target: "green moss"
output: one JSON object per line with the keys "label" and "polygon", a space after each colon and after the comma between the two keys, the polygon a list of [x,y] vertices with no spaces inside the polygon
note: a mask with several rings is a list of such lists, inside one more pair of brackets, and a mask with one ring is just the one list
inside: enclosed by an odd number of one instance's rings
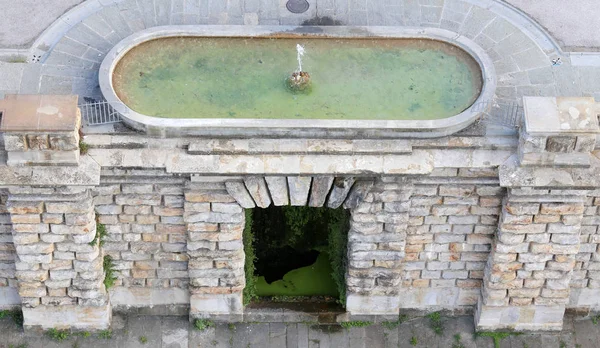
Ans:
{"label": "green moss", "polygon": [[398,319],[395,321],[385,321],[381,323],[383,327],[384,327],[389,330],[392,330],[396,328],[401,324],[407,320],[408,320],[408,316],[405,314],[401,314],[403,315],[399,315]]}
{"label": "green moss", "polygon": [[48,329],[47,334],[51,339],[59,342],[64,340],[70,337],[70,332],[65,330],[58,330],[54,328],[53,328],[49,330]]}
{"label": "green moss", "polygon": [[103,261],[103,266],[105,273],[104,284],[107,290],[113,286],[116,279],[117,279],[114,273],[112,258],[108,255],[105,255]]}
{"label": "green moss", "polygon": [[512,332],[477,332],[475,337],[487,337],[492,338],[494,345],[495,348],[500,348],[500,344],[501,340],[510,336],[517,336],[521,334],[522,333]]}
{"label": "green moss", "polygon": [[88,153],[89,149],[89,145],[86,143],[82,141],[80,141],[79,144],[80,154],[82,155],[86,155]]}
{"label": "green moss", "polygon": [[1,310],[0,313],[0,319],[7,317],[11,317],[13,321],[18,327],[22,327],[23,325],[23,321],[24,321],[22,312],[19,308],[15,310]]}
{"label": "green moss", "polygon": [[208,319],[196,319],[194,322],[194,326],[197,330],[202,331],[214,326],[214,322]]}
{"label": "green moss", "polygon": [[416,346],[418,344],[418,340],[416,336],[412,336],[409,342],[412,346]]}
{"label": "green moss", "polygon": [[341,322],[340,324],[343,328],[347,329],[354,328],[367,327],[372,325],[373,323],[369,321],[349,321],[345,322]]}
{"label": "green moss", "polygon": [[254,247],[254,236],[252,230],[252,210],[246,208],[245,213],[245,227],[243,233],[243,242],[245,254],[245,265],[244,265],[246,284],[243,293],[243,300],[245,306],[252,301],[257,298],[256,291],[255,263],[256,257]]}
{"label": "green moss", "polygon": [[426,316],[429,320],[430,328],[434,331],[436,335],[442,335],[444,330],[444,328],[440,312],[433,312],[435,313],[431,313]]}
{"label": "green moss", "polygon": [[329,228],[328,245],[328,252],[331,264],[332,271],[331,275],[336,285],[339,295],[338,300],[344,307],[346,303],[346,281],[347,259],[347,245],[349,226],[349,212],[341,208],[330,211],[328,230]]}
{"label": "green moss", "polygon": [[108,329],[106,330],[102,330],[98,332],[98,338],[103,339],[111,339],[113,334],[112,330]]}

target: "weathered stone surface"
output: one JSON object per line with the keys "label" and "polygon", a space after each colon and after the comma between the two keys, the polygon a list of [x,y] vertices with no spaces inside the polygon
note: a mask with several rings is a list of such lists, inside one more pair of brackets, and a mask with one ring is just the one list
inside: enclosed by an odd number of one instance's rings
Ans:
{"label": "weathered stone surface", "polygon": [[323,207],[326,201],[328,195],[330,191],[334,180],[334,176],[319,176],[313,178],[310,194],[310,199],[308,205],[311,207]]}
{"label": "weathered stone surface", "polygon": [[332,189],[327,202],[327,207],[331,208],[336,209],[342,205],[351,189],[356,179],[352,177],[347,177],[343,178],[339,177],[334,180]]}
{"label": "weathered stone surface", "polygon": [[362,180],[356,182],[353,186],[344,203],[344,208],[349,209],[353,209],[357,207],[359,203],[363,201],[375,183],[372,181],[366,181]]}
{"label": "weathered stone surface", "polygon": [[308,198],[312,179],[311,177],[287,177],[290,200],[290,205],[295,206],[306,206],[308,202]]}
{"label": "weathered stone surface", "polygon": [[229,181],[225,183],[227,191],[238,203],[242,207],[248,209],[253,208],[256,206],[254,201],[243,183],[238,181]]}
{"label": "weathered stone surface", "polygon": [[260,177],[250,177],[244,179],[244,183],[248,191],[254,200],[257,206],[263,208],[267,208],[271,204],[271,200],[267,186],[264,178]]}
{"label": "weathered stone surface", "polygon": [[288,185],[286,177],[272,176],[266,176],[265,179],[267,183],[271,198],[275,206],[286,206],[290,204],[289,200]]}

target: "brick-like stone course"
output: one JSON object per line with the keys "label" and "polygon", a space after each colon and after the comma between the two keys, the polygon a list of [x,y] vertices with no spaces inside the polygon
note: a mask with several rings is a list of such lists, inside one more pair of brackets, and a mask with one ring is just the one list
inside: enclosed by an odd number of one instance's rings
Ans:
{"label": "brick-like stone course", "polygon": [[35,308],[39,306],[63,306],[70,305],[104,307],[107,303],[107,295],[104,285],[103,255],[97,242],[92,244],[96,234],[96,223],[92,197],[89,189],[84,187],[49,188],[10,188],[6,208],[10,215],[13,237],[17,258],[15,265],[19,292],[24,308]]}
{"label": "brick-like stone course", "polygon": [[0,192],[0,287],[9,287],[16,288],[17,286],[15,271],[16,273],[15,263],[16,253],[13,241],[13,237],[11,232],[12,226],[10,215],[6,207],[6,203],[8,196],[8,190],[3,188]]}
{"label": "brick-like stone course", "polygon": [[170,176],[159,170],[131,170],[127,171],[107,170],[103,172],[101,185],[93,189],[93,199],[99,223],[105,224],[107,233],[103,247],[104,253],[112,257],[117,277],[115,285],[121,287],[176,288],[187,289],[189,283],[188,268],[188,257],[186,252],[187,230],[184,220],[184,183],[187,179]]}

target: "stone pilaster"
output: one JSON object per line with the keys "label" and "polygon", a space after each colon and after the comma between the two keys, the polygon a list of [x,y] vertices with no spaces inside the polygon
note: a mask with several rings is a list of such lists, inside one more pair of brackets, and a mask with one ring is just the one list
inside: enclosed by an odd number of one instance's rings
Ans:
{"label": "stone pilaster", "polygon": [[560,190],[511,188],[505,199],[497,233],[484,275],[483,296],[478,306],[477,325],[479,329],[560,330],[566,305],[569,301],[570,283],[575,262],[575,255],[579,252],[581,227],[587,191],[570,190],[565,193]]}
{"label": "stone pilaster", "polygon": [[[412,185],[385,178],[376,183],[364,199],[359,202],[351,211],[351,225],[348,238],[348,263],[346,308],[351,315],[398,315],[400,306],[400,300],[402,268],[405,252],[406,234],[409,218],[410,198],[412,191]],[[359,180],[354,186],[359,188],[365,186]]]}
{"label": "stone pilaster", "polygon": [[511,329],[518,330],[561,330],[565,308],[569,301],[571,280],[580,246],[582,225],[587,197],[594,186],[592,177],[597,177],[598,161],[591,153],[596,146],[596,136],[599,130],[594,98],[526,98],[524,100],[524,120],[520,135],[518,153],[500,167],[500,185],[509,188],[504,201],[498,229],[492,244],[492,250],[485,269],[482,296],[478,304],[476,315],[476,325],[479,330]]}
{"label": "stone pilaster", "polygon": [[14,243],[17,255],[16,268],[19,294],[22,300],[25,327],[89,329],[105,329],[110,325],[111,311],[104,283],[103,256],[96,238],[96,222],[90,189],[82,187],[38,188],[28,187],[10,187],[7,208],[10,213]]}
{"label": "stone pilaster", "polygon": [[225,189],[224,183],[213,184],[191,183],[185,192],[184,217],[188,232],[187,250],[189,257],[188,265],[190,281],[190,318],[212,318],[218,320],[242,320],[243,304],[242,293],[245,285],[244,268],[244,253],[242,239],[245,221],[245,217],[243,209]]}

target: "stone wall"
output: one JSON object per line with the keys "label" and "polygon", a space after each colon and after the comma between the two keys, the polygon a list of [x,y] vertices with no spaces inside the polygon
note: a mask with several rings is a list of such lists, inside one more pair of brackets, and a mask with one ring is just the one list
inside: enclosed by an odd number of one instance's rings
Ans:
{"label": "stone wall", "polygon": [[[519,133],[477,124],[459,134],[433,139],[328,140],[324,139],[239,139],[153,138],[140,134],[90,134],[84,138],[91,150],[66,164],[51,156],[38,159],[43,162],[0,164],[0,293],[3,307],[22,303],[26,327],[107,328],[112,308],[167,308],[166,313],[189,313],[190,318],[244,321],[243,290],[246,283],[242,234],[245,222],[244,209],[285,205],[350,209],[346,308],[348,316],[396,316],[404,310],[474,310],[477,329],[560,330],[566,308],[588,311],[600,309],[600,229],[600,161],[595,143],[600,127],[588,97],[581,100],[536,98],[525,100],[526,114]],[[27,138],[58,114],[39,119],[34,129],[4,129],[4,139]],[[105,287],[104,256],[110,256],[117,279],[109,292]],[[70,100],[69,124],[64,126],[64,135],[71,137],[81,121]],[[97,225],[107,232],[101,245],[97,242]],[[10,146],[7,151],[18,155],[23,149]],[[51,147],[42,151],[64,151]],[[52,104],[51,98],[37,100]]]}
{"label": "stone wall", "polygon": [[16,269],[15,264],[16,255],[15,248],[13,243],[11,219],[6,206],[8,195],[8,189],[0,189],[0,308],[9,307],[20,303],[20,298],[16,292],[17,284],[15,273]]}
{"label": "stone wall", "polygon": [[188,303],[187,289],[189,284],[188,265],[188,256],[186,247],[187,231],[184,221],[184,183],[189,179],[167,174],[160,170],[114,169],[104,169],[101,174],[101,184],[93,189],[93,200],[98,220],[105,227],[107,235],[104,239],[102,247],[106,255],[111,255],[117,279],[111,293],[113,306],[150,306],[160,304],[175,304]]}
{"label": "stone wall", "polygon": [[466,168],[447,168],[435,171],[429,176],[416,181],[411,201],[410,217],[404,266],[403,285],[410,289],[403,296],[403,307],[415,308],[432,307],[452,308],[475,305],[478,299],[485,266],[489,253],[493,235],[496,230],[501,202],[505,190],[498,186],[496,169],[477,170]]}

